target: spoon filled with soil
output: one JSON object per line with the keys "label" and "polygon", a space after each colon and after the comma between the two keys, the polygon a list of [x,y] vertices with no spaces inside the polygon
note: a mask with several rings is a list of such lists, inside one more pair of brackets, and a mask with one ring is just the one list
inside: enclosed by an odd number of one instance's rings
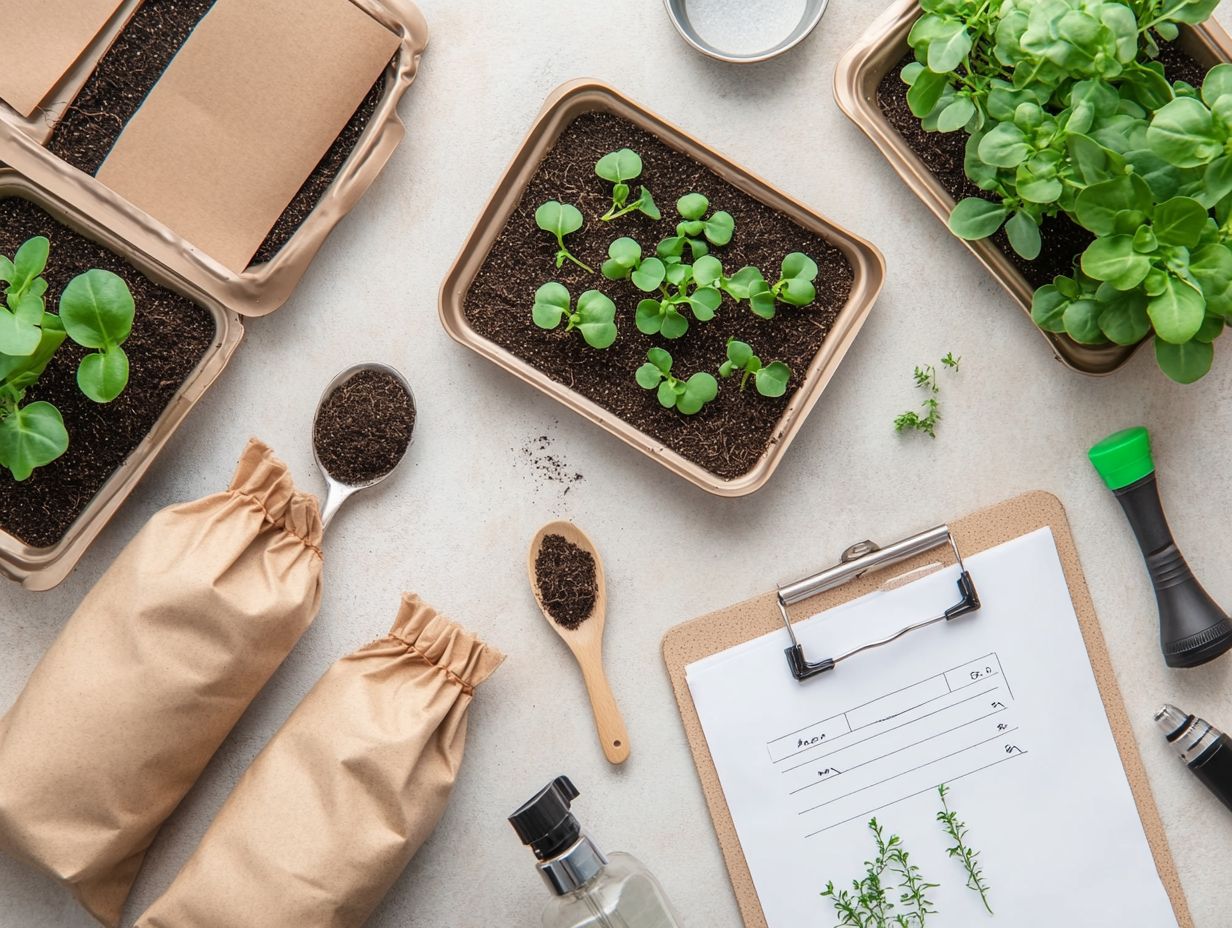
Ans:
{"label": "spoon filled with soil", "polygon": [[597,551],[588,536],[572,523],[559,521],[546,525],[537,533],[530,546],[528,568],[532,591],[548,623],[569,647],[580,667],[588,693],[601,746],[607,759],[614,764],[622,764],[630,754],[628,733],[603,669],[602,642],[605,622],[606,598],[604,571]]}
{"label": "spoon filled with soil", "polygon": [[327,385],[318,404],[313,423],[313,448],[315,460],[326,478],[328,489],[321,515],[323,527],[327,527],[338,510],[355,493],[374,486],[389,476],[405,456],[411,444],[416,418],[416,405],[411,387],[399,372],[383,364],[365,363],[344,370]]}

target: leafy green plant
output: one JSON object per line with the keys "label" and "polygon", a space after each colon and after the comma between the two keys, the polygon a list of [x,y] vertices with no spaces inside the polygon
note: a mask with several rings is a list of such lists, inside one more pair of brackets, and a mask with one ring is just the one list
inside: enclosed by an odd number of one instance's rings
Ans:
{"label": "leafy green plant", "polygon": [[658,347],[648,350],[647,361],[636,371],[636,381],[644,389],[657,391],[658,402],[665,408],[675,408],[684,415],[694,415],[718,395],[718,383],[712,375],[704,372],[696,372],[686,380],[680,380],[672,375],[673,357],[666,351]]}
{"label": "leafy green plant", "polygon": [[0,312],[0,463],[18,482],[29,478],[33,471],[59,458],[69,447],[69,435],[58,408],[44,400],[23,405],[27,392],[36,383],[66,338],[91,351],[81,360],[77,373],[78,388],[91,400],[104,405],[118,397],[129,381],[129,361],[122,347],[132,331],[135,303],[126,283],[112,272],[93,268],[74,278],[59,296],[59,316],[46,311],[45,299],[49,287],[43,275],[49,259],[50,241],[41,235],[25,242],[11,259],[0,254],[0,280],[5,286]]}
{"label": "leafy green plant", "polygon": [[637,288],[644,292],[654,292],[663,284],[666,274],[666,268],[662,261],[655,256],[643,257],[640,245],[633,238],[624,237],[614,240],[609,247],[609,257],[600,268],[603,276],[612,280],[630,279]]}
{"label": "leafy green plant", "polygon": [[[926,392],[926,397],[922,404],[926,414],[922,416],[917,412],[910,410],[901,414],[894,419],[895,432],[917,431],[926,434],[935,439],[936,435],[935,429],[941,418],[939,399],[940,391],[935,367],[932,365],[916,366],[913,373],[916,386]],[[955,358],[951,352],[940,360],[943,367],[952,371],[958,371],[961,359]]]}
{"label": "leafy green plant", "polygon": [[937,813],[937,820],[953,844],[947,848],[947,853],[951,858],[959,860],[963,867],[967,878],[967,888],[978,893],[985,908],[989,914],[993,914],[988,898],[989,888],[978,861],[979,852],[972,849],[967,839],[968,831],[967,827],[948,806],[949,787],[942,783],[937,789],[943,809]]}
{"label": "leafy green plant", "polygon": [[719,284],[723,277],[723,267],[717,258],[708,255],[700,258],[693,264],[676,263],[665,265],[663,281],[656,296],[642,299],[636,308],[635,323],[640,332],[650,335],[659,334],[668,339],[678,339],[686,333],[689,327],[689,321],[682,311],[687,309],[697,321],[707,322],[713,319],[723,299]]}
{"label": "leafy green plant", "polygon": [[566,287],[558,282],[549,282],[540,287],[536,293],[532,313],[534,323],[542,329],[553,330],[559,327],[562,321],[567,321],[565,332],[577,330],[588,345],[596,349],[606,349],[616,341],[618,330],[614,322],[616,307],[610,299],[597,290],[587,290],[579,296],[575,310],[571,308],[571,297]]}
{"label": "leafy green plant", "polygon": [[553,234],[558,246],[554,262],[559,269],[567,259],[587,272],[593,273],[593,269],[584,263],[571,253],[564,242],[565,236],[581,229],[584,223],[581,212],[573,205],[553,200],[542,204],[536,209],[535,220],[538,227]]}
{"label": "leafy green plant", "polygon": [[720,366],[720,374],[724,379],[740,373],[740,389],[742,393],[751,377],[754,382],[757,392],[766,397],[776,398],[784,395],[791,375],[791,370],[784,362],[776,361],[764,366],[761,360],[747,343],[731,338],[727,344],[727,360]]}
{"label": "leafy green plant", "polygon": [[[830,900],[840,920],[836,928],[926,928],[927,915],[937,914],[926,894],[938,886],[924,880],[918,867],[911,863],[900,837],[894,834],[886,838],[880,825],[874,817],[868,824],[876,849],[875,855],[864,863],[864,876],[852,880],[850,889],[838,889],[831,880],[820,895]],[[898,877],[899,901],[904,910],[896,912],[896,905],[890,894],[891,882],[887,877],[891,874]]]}
{"label": "leafy green plant", "polygon": [[610,221],[636,211],[656,220],[661,219],[661,213],[648,189],[644,186],[639,187],[638,197],[631,201],[631,188],[628,182],[639,178],[643,170],[642,160],[637,153],[627,148],[603,155],[596,164],[595,172],[601,178],[613,184],[611,208],[601,217],[601,221]]}
{"label": "leafy green plant", "polygon": [[682,260],[686,246],[694,260],[709,254],[709,244],[721,247],[730,243],[734,233],[734,218],[725,211],[717,211],[707,217],[710,204],[708,198],[698,193],[689,193],[679,199],[675,207],[683,220],[677,225],[676,235],[663,239],[656,250],[659,257],[669,263]]}
{"label": "leafy green plant", "polygon": [[1154,332],[1157,361],[1168,376],[1183,383],[1197,380],[1209,370],[1215,340],[1232,308],[1232,67],[1224,64],[1210,70],[1199,93],[1187,84],[1169,82],[1158,60],[1159,42],[1176,39],[1179,23],[1198,24],[1210,16],[1217,0],[953,0],[920,0],[923,13],[909,36],[917,60],[903,70],[910,108],[927,130],[968,132],[965,173],[985,194],[960,201],[950,217],[951,230],[966,240],[982,239],[1003,228],[1014,250],[1031,261],[1042,252],[1041,225],[1046,218],[1064,215],[1096,236],[1073,274],[1061,276],[1036,292],[1032,314],[1040,326],[1086,344],[1133,344]]}
{"label": "leafy green plant", "polygon": [[792,252],[782,261],[780,277],[773,285],[768,283],[759,269],[747,265],[730,278],[722,279],[721,288],[738,301],[747,301],[753,313],[764,319],[773,319],[776,314],[776,303],[797,307],[807,306],[816,300],[815,280],[819,272],[817,264],[808,256],[800,252]]}

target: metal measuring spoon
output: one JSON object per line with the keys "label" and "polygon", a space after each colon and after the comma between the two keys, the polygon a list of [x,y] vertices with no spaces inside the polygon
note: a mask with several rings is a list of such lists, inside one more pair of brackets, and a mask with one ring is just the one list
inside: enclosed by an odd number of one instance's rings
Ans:
{"label": "metal measuring spoon", "polygon": [[400,460],[386,473],[370,480],[356,484],[346,484],[332,476],[322,462],[317,448],[316,435],[317,422],[325,403],[339,387],[363,371],[375,371],[395,378],[407,394],[417,422],[417,406],[412,388],[400,372],[389,366],[374,362],[369,362],[352,366],[337,374],[324,389],[314,414],[312,447],[314,458],[327,483],[327,494],[321,513],[323,531],[345,502],[356,493],[379,484],[398,468],[411,448],[414,438],[414,424],[410,438]]}

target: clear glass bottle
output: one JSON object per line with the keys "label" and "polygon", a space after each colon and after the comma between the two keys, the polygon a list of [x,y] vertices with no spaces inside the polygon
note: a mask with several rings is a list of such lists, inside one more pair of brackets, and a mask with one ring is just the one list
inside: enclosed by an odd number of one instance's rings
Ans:
{"label": "clear glass bottle", "polygon": [[583,831],[570,810],[571,801],[580,794],[567,777],[558,777],[509,818],[524,843],[537,854],[539,872],[554,896],[543,913],[543,928],[681,928],[658,881],[638,860],[626,853],[603,854]]}

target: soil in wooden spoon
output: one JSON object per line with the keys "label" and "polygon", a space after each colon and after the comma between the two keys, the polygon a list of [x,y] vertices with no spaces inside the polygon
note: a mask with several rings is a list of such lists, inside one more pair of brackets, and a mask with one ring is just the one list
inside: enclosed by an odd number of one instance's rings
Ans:
{"label": "soil in wooden spoon", "polygon": [[386,475],[399,463],[409,446],[415,423],[416,412],[411,398],[396,377],[379,371],[361,371],[336,388],[322,405],[314,426],[314,442],[321,464],[330,476],[347,485],[363,484]]}
{"label": "soil in wooden spoon", "polygon": [[567,540],[562,535],[550,534],[544,537],[535,561],[535,575],[540,599],[549,616],[559,625],[569,630],[575,630],[590,617],[594,609],[598,591],[596,564],[591,553]]}

